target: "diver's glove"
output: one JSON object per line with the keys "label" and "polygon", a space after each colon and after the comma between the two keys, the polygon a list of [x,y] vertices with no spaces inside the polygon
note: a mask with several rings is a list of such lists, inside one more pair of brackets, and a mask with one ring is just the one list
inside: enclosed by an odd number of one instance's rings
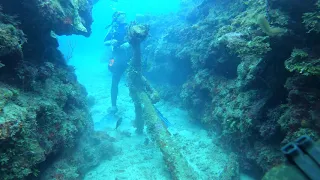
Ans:
{"label": "diver's glove", "polygon": [[127,41],[126,43],[124,43],[119,47],[122,49],[127,49],[131,46],[130,45]]}

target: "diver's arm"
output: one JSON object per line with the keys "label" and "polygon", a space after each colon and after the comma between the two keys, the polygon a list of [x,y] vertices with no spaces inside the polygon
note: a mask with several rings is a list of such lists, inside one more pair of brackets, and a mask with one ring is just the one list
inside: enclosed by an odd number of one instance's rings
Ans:
{"label": "diver's arm", "polygon": [[104,45],[108,46],[115,45],[118,41],[114,39],[112,39],[110,40],[104,41]]}
{"label": "diver's arm", "polygon": [[109,46],[113,45],[118,42],[114,39],[113,38],[113,29],[111,28],[107,34],[104,39],[104,45]]}
{"label": "diver's arm", "polygon": [[[128,49],[130,46],[129,42],[127,40],[126,35],[127,37],[126,33],[122,34],[124,35],[123,40],[119,42],[121,50],[122,49]],[[127,32],[127,26],[128,26],[125,22],[125,25],[122,25],[120,29],[121,32]]]}
{"label": "diver's arm", "polygon": [[125,42],[121,44],[120,47],[120,48],[125,49],[129,48],[130,46],[129,42]]}

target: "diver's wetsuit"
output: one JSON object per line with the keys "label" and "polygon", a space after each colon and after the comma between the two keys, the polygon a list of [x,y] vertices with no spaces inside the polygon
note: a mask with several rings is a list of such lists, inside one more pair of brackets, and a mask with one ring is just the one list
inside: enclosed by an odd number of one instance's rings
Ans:
{"label": "diver's wetsuit", "polygon": [[117,40],[117,43],[113,45],[112,56],[111,60],[112,59],[114,59],[114,62],[111,67],[109,64],[109,70],[113,73],[112,77],[111,98],[111,102],[113,107],[116,107],[116,104],[118,92],[118,85],[120,81],[122,75],[125,71],[127,67],[127,64],[130,58],[129,52],[128,49],[119,47],[123,44],[126,43],[125,38],[126,34],[126,30],[127,24],[123,23],[124,24],[118,24],[112,28],[105,38],[104,41]]}

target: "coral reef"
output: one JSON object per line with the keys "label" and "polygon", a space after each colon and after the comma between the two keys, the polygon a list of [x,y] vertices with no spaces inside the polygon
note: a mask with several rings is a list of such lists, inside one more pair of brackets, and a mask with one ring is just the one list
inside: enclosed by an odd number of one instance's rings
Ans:
{"label": "coral reef", "polygon": [[3,56],[13,52],[18,52],[22,55],[22,46],[27,40],[22,30],[16,28],[19,24],[19,23],[16,19],[16,17],[5,14],[2,12],[2,8],[0,5],[0,56]]}
{"label": "coral reef", "polygon": [[306,28],[307,30],[308,28],[308,33],[313,32],[319,33],[320,31],[320,21],[319,23],[320,17],[320,1],[318,0],[316,3],[317,8],[313,11],[304,13],[303,16],[303,22]]}
{"label": "coral reef", "polygon": [[297,72],[304,75],[314,75],[319,76],[320,74],[320,57],[312,57],[312,55],[316,55],[316,54],[311,52],[309,53],[304,50],[300,49],[293,49],[293,51],[290,58],[285,61],[285,67],[291,72]]}
{"label": "coral reef", "polygon": [[[305,133],[315,139],[319,137],[319,87],[319,43],[314,40],[319,39],[318,28],[319,1],[314,0],[302,5],[299,1],[251,0],[245,0],[225,1],[219,0],[217,1],[205,1],[193,6],[183,6],[183,10],[176,16],[164,17],[150,21],[150,32],[152,37],[148,39],[143,51],[152,67],[147,70],[148,78],[157,80],[156,73],[160,72],[163,78],[175,85],[175,92],[179,91],[182,106],[186,108],[195,121],[201,122],[211,131],[218,135],[222,145],[236,153],[243,171],[255,169],[262,174],[255,174],[258,178],[272,167],[282,163],[284,159],[279,150],[281,146]],[[160,26],[165,31],[159,32]],[[187,5],[191,1],[184,1]],[[170,79],[179,79],[174,82]],[[181,16],[185,20],[181,22]],[[179,76],[188,77],[184,79]]]}
{"label": "coral reef", "polygon": [[33,7],[33,11],[37,11],[40,18],[46,22],[52,22],[50,23],[43,24],[58,34],[70,34],[74,33],[81,34],[88,34],[91,30],[90,26],[92,22],[91,10],[92,8],[91,1],[83,0],[70,0],[66,1],[62,0],[52,0],[44,1],[38,0],[34,0],[30,2],[24,2],[28,3],[27,7]]}
{"label": "coral reef", "polygon": [[[160,94],[186,108],[195,121],[201,123],[215,135],[225,149],[232,151],[230,164],[224,169],[222,179],[231,179],[239,176],[240,171],[262,172],[254,175],[260,180],[262,175],[274,166],[281,174],[283,167],[278,165],[285,160],[279,150],[281,146],[295,139],[301,135],[308,135],[314,139],[319,138],[320,96],[320,75],[319,32],[319,0],[313,0],[303,3],[297,0],[229,0],[203,1],[183,0],[182,9],[176,16],[149,17],[149,29],[135,25],[130,35],[136,38],[131,43],[137,52],[131,65],[136,68],[129,69],[129,84],[131,95],[135,102],[138,126],[141,133],[144,122],[161,149],[174,178],[194,176],[184,172],[188,168],[183,158],[173,147],[168,135],[156,116],[152,105],[160,97],[142,75],[141,66],[147,67],[144,72],[153,85],[160,88]],[[89,168],[95,166],[100,158],[110,158],[113,153],[112,143],[107,135],[91,136],[80,145],[76,141],[86,133],[92,134],[92,122],[89,115],[86,93],[82,86],[78,84],[72,68],[67,66],[61,54],[57,49],[57,42],[53,34],[78,34],[86,36],[90,35],[90,26],[92,22],[91,11],[94,0],[30,0],[0,1],[0,94],[0,167],[1,179],[22,179],[28,176],[40,176],[45,179],[78,179]],[[58,160],[44,170],[38,168],[41,163],[52,160]],[[147,29],[151,35],[140,48],[140,43],[146,36]],[[71,151],[63,151],[71,147],[78,150],[76,154]],[[140,49],[145,56],[145,61],[141,62]],[[101,152],[103,148],[110,149],[110,154]],[[95,148],[88,152],[88,144]],[[146,122],[138,121],[146,118]]]}
{"label": "coral reef", "polygon": [[36,170],[35,165],[45,160],[48,155],[61,151],[64,148],[73,147],[80,133],[91,129],[92,125],[90,121],[90,117],[84,101],[86,95],[80,85],[75,82],[65,84],[57,77],[59,73],[71,74],[72,73],[62,69],[57,69],[43,86],[38,86],[38,91],[26,92],[5,84],[1,84],[1,115],[0,120],[1,130],[0,128],[1,140],[1,174],[4,179],[21,179]]}
{"label": "coral reef", "polygon": [[[63,1],[59,0],[34,0],[28,1],[22,0],[0,1],[0,111],[0,170],[1,178],[6,180],[15,179],[35,178],[53,176],[44,179],[65,179],[58,174],[62,171],[70,172],[66,178],[79,177],[89,168],[97,165],[98,161],[112,156],[112,143],[109,138],[100,138],[93,134],[93,123],[89,111],[87,100],[87,94],[83,86],[78,83],[74,72],[74,68],[67,66],[62,54],[57,50],[58,44],[54,34],[66,35],[73,34],[90,35],[92,1],[80,0]],[[69,158],[76,158],[79,164],[64,164]],[[54,166],[46,167],[48,171],[43,170],[43,164],[50,164]],[[92,147],[92,152],[88,152],[88,146]],[[79,144],[80,137],[84,140]],[[104,153],[106,147],[110,150]],[[75,148],[80,151],[74,153]]]}

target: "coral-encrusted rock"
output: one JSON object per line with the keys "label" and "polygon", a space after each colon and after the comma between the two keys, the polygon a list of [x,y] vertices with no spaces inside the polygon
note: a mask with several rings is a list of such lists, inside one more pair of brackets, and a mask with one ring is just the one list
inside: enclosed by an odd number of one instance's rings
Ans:
{"label": "coral-encrusted rock", "polygon": [[15,28],[19,24],[18,23],[15,18],[15,17],[10,16],[3,13],[0,5],[0,56],[3,56],[13,52],[18,52],[21,56],[22,54],[22,45],[27,41],[22,30]]}
{"label": "coral-encrusted rock", "polygon": [[90,35],[92,19],[91,15],[92,1],[82,0],[8,0],[0,2],[2,9],[0,13],[0,117],[0,179],[10,180],[15,179],[22,179],[31,174],[36,176],[40,173],[37,167],[39,163],[50,160],[49,156],[75,146],[80,136],[86,133],[91,134],[93,122],[90,116],[86,100],[87,93],[84,88],[78,83],[74,73],[74,69],[68,67],[61,53],[57,50],[58,44],[56,39],[52,36],[54,32],[61,35],[66,34],[73,34]]}
{"label": "coral-encrusted rock", "polygon": [[92,6],[90,1],[84,0],[49,0],[51,1],[34,0],[33,2],[35,6],[39,12],[40,17],[42,17],[46,22],[50,22],[52,23],[50,28],[58,34],[90,34],[91,29],[90,26],[92,22],[92,18],[91,14]]}
{"label": "coral-encrusted rock", "polygon": [[305,50],[298,49],[294,49],[292,53],[290,58],[285,61],[285,67],[291,72],[297,72],[303,75],[320,75],[320,58],[318,57],[311,57],[316,53],[311,52],[309,53]]}
{"label": "coral-encrusted rock", "polygon": [[33,0],[27,1],[11,0],[13,1],[1,2],[0,5],[2,4],[4,12],[21,16],[30,17],[25,19],[23,18],[21,19],[22,23],[28,22],[28,26],[37,25],[41,25],[42,29],[51,30],[55,32],[60,35],[67,34],[75,34],[90,35],[91,31],[92,17],[92,1],[82,0]]}
{"label": "coral-encrusted rock", "polygon": [[92,16],[92,1],[84,0],[45,0],[47,1],[37,0],[24,1],[18,0],[12,0],[8,1],[0,1],[0,6],[2,9],[0,12],[0,24],[1,28],[0,39],[0,45],[5,46],[0,49],[0,65],[2,71],[0,73],[11,74],[11,78],[17,65],[22,58],[29,63],[37,63],[45,61],[52,51],[58,47],[57,41],[53,35],[55,33],[59,35],[66,35],[77,34],[87,36],[89,36],[91,32]]}
{"label": "coral-encrusted rock", "polygon": [[22,31],[18,29],[16,29],[13,25],[9,24],[4,24],[0,23],[0,56],[3,56],[16,51],[21,52],[22,45],[25,41],[24,35]]}
{"label": "coral-encrusted rock", "polygon": [[[190,10],[186,9],[179,13],[179,17],[172,17],[151,22],[151,32],[152,36],[145,51],[148,57],[148,62],[156,67],[149,70],[158,72],[162,75],[170,69],[174,73],[174,77],[184,69],[193,69],[184,75],[189,77],[181,89],[181,101],[195,119],[200,121],[221,135],[221,144],[226,144],[226,148],[231,148],[242,158],[241,163],[247,160],[265,171],[284,160],[278,152],[280,146],[305,133],[315,138],[319,137],[319,91],[319,42],[313,40],[319,38],[319,24],[317,20],[319,13],[319,0],[310,1],[302,5],[296,0],[292,1],[284,0],[279,1],[249,0],[245,2],[240,0],[227,1],[223,0],[216,0],[213,7],[210,1],[205,1],[201,5]],[[153,36],[153,27],[163,27],[164,31],[155,33],[157,37]],[[274,37],[275,30],[282,30]],[[182,16],[188,21],[179,21]],[[253,152],[250,157],[246,152]],[[244,167],[242,163],[240,167]]]}
{"label": "coral-encrusted rock", "polygon": [[59,152],[63,149],[75,146],[77,140],[82,133],[93,131],[91,118],[86,103],[86,94],[83,89],[83,87],[69,77],[73,72],[63,68],[55,67],[47,63],[44,67],[51,66],[54,70],[51,75],[51,77],[47,77],[44,83],[36,81],[32,86],[34,88],[38,87],[39,89],[35,90],[31,93],[25,93],[17,89],[0,83],[0,91],[1,95],[0,102],[0,161],[1,166],[0,170],[1,178],[8,179],[21,179],[35,171],[34,166],[46,160],[46,156],[55,152]]}

